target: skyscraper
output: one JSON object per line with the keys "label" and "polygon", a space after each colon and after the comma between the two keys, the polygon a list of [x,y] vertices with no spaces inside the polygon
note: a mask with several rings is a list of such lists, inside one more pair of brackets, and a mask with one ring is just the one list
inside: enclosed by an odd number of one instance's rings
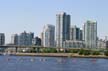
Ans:
{"label": "skyscraper", "polygon": [[82,40],[82,30],[79,29],[81,28],[79,28],[75,25],[76,26],[72,26],[70,30],[70,40],[74,40],[72,41],[78,40]]}
{"label": "skyscraper", "polygon": [[90,48],[96,48],[97,46],[97,22],[96,21],[92,21],[88,20],[85,24],[84,22],[84,31],[83,29],[84,33],[83,32],[84,35],[83,36],[85,44],[85,47]]}
{"label": "skyscraper", "polygon": [[48,24],[44,26],[43,33],[43,37],[42,42],[44,47],[55,47],[55,26],[53,25]]}
{"label": "skyscraper", "polygon": [[56,15],[56,47],[63,47],[63,43],[65,40],[69,40],[70,38],[70,15],[69,15],[64,12],[61,13],[57,14]]}
{"label": "skyscraper", "polygon": [[65,40],[63,43],[63,47],[66,48],[83,48],[84,46],[82,39],[82,30],[75,25],[71,27],[70,30],[70,40]]}
{"label": "skyscraper", "polygon": [[5,34],[4,33],[0,33],[0,45],[4,45],[5,43]]}
{"label": "skyscraper", "polygon": [[43,46],[43,32],[41,32],[41,46]]}

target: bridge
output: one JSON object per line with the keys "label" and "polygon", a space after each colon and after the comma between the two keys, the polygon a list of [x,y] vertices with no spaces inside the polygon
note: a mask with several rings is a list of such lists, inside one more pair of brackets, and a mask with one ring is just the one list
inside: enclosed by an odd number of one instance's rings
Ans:
{"label": "bridge", "polygon": [[14,48],[14,52],[18,52],[18,49],[22,49],[29,48],[27,49],[31,48],[34,48],[39,50],[39,48],[43,48],[45,47],[37,46],[25,46],[13,45],[0,45],[0,52],[5,52],[6,49],[12,49],[13,50]]}

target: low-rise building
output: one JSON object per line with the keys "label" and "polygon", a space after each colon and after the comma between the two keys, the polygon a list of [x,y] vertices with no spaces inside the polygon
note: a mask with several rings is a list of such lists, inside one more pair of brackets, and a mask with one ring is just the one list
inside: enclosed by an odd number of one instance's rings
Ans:
{"label": "low-rise building", "polygon": [[101,39],[97,40],[97,48],[106,48],[106,41]]}
{"label": "low-rise building", "polygon": [[63,42],[63,47],[66,48],[84,48],[84,46],[83,41],[77,41],[67,40]]}
{"label": "low-rise building", "polygon": [[24,46],[28,45],[32,45],[32,41],[34,37],[34,33],[30,32],[31,33],[27,33],[26,31],[22,32],[21,34],[17,35],[18,34],[12,35],[11,39],[11,43],[15,45],[20,45]]}

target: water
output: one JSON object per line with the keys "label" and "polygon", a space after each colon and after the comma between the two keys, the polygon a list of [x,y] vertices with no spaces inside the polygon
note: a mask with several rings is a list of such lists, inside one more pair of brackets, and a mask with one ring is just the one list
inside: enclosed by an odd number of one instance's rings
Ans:
{"label": "water", "polygon": [[0,56],[0,71],[108,71],[108,60],[106,59],[101,59],[85,58],[68,58],[52,57],[38,57],[22,56]]}

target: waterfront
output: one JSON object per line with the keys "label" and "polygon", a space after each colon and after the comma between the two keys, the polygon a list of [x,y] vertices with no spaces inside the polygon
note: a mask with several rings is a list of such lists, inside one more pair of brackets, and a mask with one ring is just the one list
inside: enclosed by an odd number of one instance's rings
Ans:
{"label": "waterfront", "polygon": [[108,59],[103,59],[87,58],[75,58],[59,57],[42,57],[26,56],[0,56],[0,71],[107,71],[108,69]]}

